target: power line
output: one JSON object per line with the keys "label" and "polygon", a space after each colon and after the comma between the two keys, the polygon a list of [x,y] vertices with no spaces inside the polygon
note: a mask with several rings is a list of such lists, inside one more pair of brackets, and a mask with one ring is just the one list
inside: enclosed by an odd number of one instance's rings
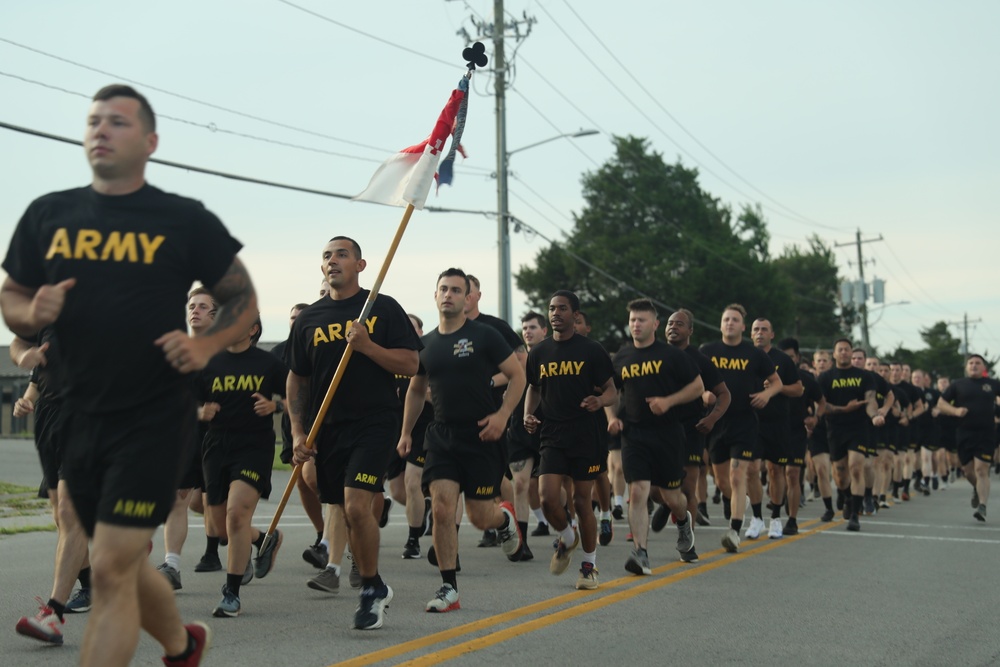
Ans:
{"label": "power line", "polygon": [[642,83],[633,73],[631,68],[627,67],[612,51],[592,28],[583,19],[567,0],[562,0],[571,12],[627,75],[657,106],[663,113],[701,148],[731,173],[756,192],[792,214],[801,218],[803,223],[834,231],[845,231],[841,228],[827,225],[811,219],[786,206],[782,203],[761,190],[731,167],[703,143],[676,118]]}
{"label": "power line", "polygon": [[898,257],[894,251],[892,245],[886,241],[886,248],[905,273],[919,290],[927,297],[930,302],[938,306],[943,310],[952,314],[955,314],[955,312],[936,301],[911,274],[906,266]]}

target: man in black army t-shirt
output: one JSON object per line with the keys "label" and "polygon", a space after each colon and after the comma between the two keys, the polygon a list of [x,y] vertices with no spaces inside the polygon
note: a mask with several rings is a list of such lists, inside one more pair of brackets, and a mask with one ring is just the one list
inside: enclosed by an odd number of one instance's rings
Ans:
{"label": "man in black army t-shirt", "polygon": [[834,351],[835,367],[819,376],[818,381],[826,401],[825,414],[827,419],[830,454],[839,488],[850,488],[850,516],[847,530],[860,531],[859,515],[862,509],[865,488],[864,465],[869,452],[868,421],[878,428],[884,426],[884,417],[878,410],[875,382],[871,373],[853,366],[851,361],[852,345],[848,339],[841,339],[835,342]]}
{"label": "man in black army t-shirt", "polygon": [[[541,342],[529,352],[526,373],[528,385],[523,418],[525,429],[530,433],[541,430],[539,486],[543,511],[550,525],[558,535],[550,565],[550,573],[561,574],[568,568],[573,552],[582,541],[584,551],[580,574],[576,583],[577,589],[595,589],[599,585],[596,564],[597,524],[591,505],[594,480],[599,473],[607,434],[600,431],[594,413],[613,403],[616,396],[611,358],[600,344],[574,333],[575,314],[579,311],[579,297],[566,290],[558,290],[550,299],[548,313],[553,336]],[[577,513],[580,529],[579,534],[570,524],[561,499],[561,492],[565,478],[573,480],[573,503]],[[534,412],[541,405],[544,421],[538,419]],[[600,389],[601,395],[594,395],[595,387]]]}
{"label": "man in black army t-shirt", "polygon": [[803,395],[788,399],[789,435],[789,459],[786,468],[786,476],[789,518],[783,530],[784,535],[798,535],[797,514],[801,506],[801,472],[804,467],[809,435],[817,423],[816,413],[823,396],[813,373],[798,367],[801,359],[797,338],[785,338],[778,343],[778,349],[782,350],[795,364],[799,379],[803,387]]}
{"label": "man in black army t-shirt", "polygon": [[[457,529],[453,523],[460,494],[464,494],[469,519],[476,528],[495,530],[504,553],[509,557],[518,551],[522,539],[514,509],[510,502],[495,503],[506,466],[507,451],[500,439],[524,389],[524,372],[514,352],[494,328],[467,318],[463,308],[469,292],[470,280],[462,270],[453,268],[442,272],[437,282],[435,300],[439,313],[439,327],[423,337],[420,370],[411,380],[406,395],[402,430],[397,449],[400,456],[406,457],[412,444],[412,430],[421,412],[428,384],[434,405],[434,420],[427,428],[424,438],[425,461],[422,482],[430,488],[434,518],[433,543],[443,583],[425,611],[442,613],[460,608],[457,586]],[[502,372],[507,389],[502,405],[497,410],[489,384],[496,368]]]}
{"label": "man in black army t-shirt", "polygon": [[[384,611],[392,598],[392,591],[378,573],[379,527],[371,505],[382,492],[382,478],[391,458],[398,433],[398,403],[395,375],[413,375],[419,367],[418,352],[422,346],[407,315],[393,298],[379,293],[364,323],[355,321],[370,293],[359,286],[359,274],[367,266],[356,240],[337,235],[323,248],[321,268],[331,289],[330,294],[303,311],[295,321],[289,339],[289,369],[287,399],[294,444],[294,462],[298,464],[315,457],[321,502],[343,506],[351,550],[362,580],[359,606],[355,612],[354,627],[358,629],[378,629],[384,624]],[[330,403],[314,450],[306,447],[307,430],[313,423],[348,344],[354,349],[338,389]]]}
{"label": "man in black army t-shirt", "polygon": [[959,419],[956,433],[959,460],[964,469],[964,476],[973,486],[972,505],[975,509],[974,516],[980,521],[985,521],[990,488],[989,472],[996,446],[996,431],[995,414],[1000,385],[995,378],[986,377],[987,368],[984,357],[974,353],[965,362],[966,377],[951,384],[940,397],[936,406],[941,413]]}
{"label": "man in black army t-shirt", "polygon": [[[82,665],[127,665],[135,651],[140,624],[165,647],[169,665],[197,665],[210,640],[204,624],[182,625],[168,582],[145,559],[150,536],[171,510],[182,462],[195,434],[194,397],[186,374],[202,368],[212,356],[243,334],[256,317],[256,296],[248,274],[236,255],[241,246],[201,203],[163,192],[145,182],[145,166],[158,144],[154,115],[146,99],[129,86],[113,85],[98,91],[88,113],[84,147],[93,175],[92,186],[46,195],[32,203],[16,228],[3,268],[9,273],[0,291],[0,303],[6,323],[16,334],[29,337],[53,322],[63,350],[68,439],[62,467],[75,517],[92,537],[94,603],[81,653]],[[210,289],[221,305],[214,325],[204,336],[190,337],[184,330],[183,308],[189,287],[198,279]],[[108,327],[104,312],[130,313],[123,326]]]}

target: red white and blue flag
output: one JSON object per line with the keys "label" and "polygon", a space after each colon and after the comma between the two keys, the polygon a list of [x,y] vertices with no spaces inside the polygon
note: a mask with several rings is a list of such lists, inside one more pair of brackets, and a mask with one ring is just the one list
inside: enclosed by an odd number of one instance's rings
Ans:
{"label": "red white and blue flag", "polygon": [[[441,113],[429,137],[422,142],[404,149],[389,158],[377,169],[366,189],[352,199],[396,206],[406,206],[411,203],[416,210],[423,208],[432,183],[437,175],[439,185],[451,183],[456,152],[462,152],[461,138],[465,123],[468,99],[469,78],[467,74],[460,81]],[[449,134],[453,137],[451,146],[443,162],[438,166]]]}

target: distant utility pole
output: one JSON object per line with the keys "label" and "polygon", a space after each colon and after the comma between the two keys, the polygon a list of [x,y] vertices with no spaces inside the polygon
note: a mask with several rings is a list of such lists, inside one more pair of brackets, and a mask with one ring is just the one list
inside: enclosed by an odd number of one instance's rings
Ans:
{"label": "distant utility pole", "polygon": [[963,329],[963,333],[962,344],[960,349],[960,353],[963,357],[967,357],[970,353],[969,346],[969,342],[968,327],[970,323],[974,324],[982,322],[981,318],[969,321],[968,313],[965,313],[961,321],[949,322],[945,324],[952,326],[962,325]]}
{"label": "distant utility pole", "polygon": [[861,317],[862,344],[867,352],[871,352],[869,334],[867,301],[868,295],[868,288],[864,276],[864,262],[862,251],[862,244],[880,241],[884,240],[881,234],[876,238],[862,240],[860,228],[856,233],[856,238],[854,242],[840,243],[835,243],[835,247],[842,247],[855,244],[857,248],[857,259],[859,275],[859,282],[854,285],[851,291],[852,295],[850,299],[843,298],[849,292],[842,288],[842,300],[846,303],[850,302],[858,304]]}
{"label": "distant utility pole", "polygon": [[499,296],[499,317],[509,323],[512,318],[511,262],[508,199],[508,177],[506,140],[505,101],[508,63],[505,59],[505,38],[512,37],[518,42],[527,37],[536,19],[524,14],[521,20],[505,21],[504,0],[494,0],[493,24],[471,18],[476,35],[472,36],[464,27],[456,33],[464,37],[467,43],[484,39],[492,39],[494,46],[492,65],[495,102],[497,155],[498,241],[498,279],[497,292]]}

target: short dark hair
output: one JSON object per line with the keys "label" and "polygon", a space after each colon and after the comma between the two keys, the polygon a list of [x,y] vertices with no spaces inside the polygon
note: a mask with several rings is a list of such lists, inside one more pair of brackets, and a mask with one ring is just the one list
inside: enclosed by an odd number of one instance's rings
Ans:
{"label": "short dark hair", "polygon": [[790,349],[794,350],[798,355],[800,351],[799,344],[797,339],[793,337],[789,337],[783,339],[779,341],[777,346],[779,350],[783,351]]}
{"label": "short dark hair", "polygon": [[437,278],[435,285],[440,282],[441,279],[447,277],[459,277],[464,279],[467,295],[471,292],[471,287],[470,283],[472,277],[467,274],[462,270],[458,268],[449,268],[442,272],[441,272]]}
{"label": "short dark hair", "polygon": [[852,350],[852,354],[858,352],[860,352],[866,355],[866,359],[867,358],[867,354],[866,350],[863,349],[865,348],[857,347],[853,347]]}
{"label": "short dark hair", "polygon": [[740,313],[745,322],[747,316],[747,312],[745,308],[741,304],[737,303],[730,303],[724,308],[723,313],[728,310],[733,310]]}
{"label": "short dark hair", "polygon": [[356,259],[363,259],[361,247],[358,242],[352,238],[345,236],[336,236],[331,238],[329,242],[340,241],[348,241],[352,244]]}
{"label": "short dark hair", "polygon": [[585,321],[587,319],[585,314],[580,311],[580,301],[576,294],[568,290],[558,290],[551,294],[550,300],[557,297],[566,298],[569,302],[571,309],[574,313],[579,313],[583,316]]}
{"label": "short dark hair", "polygon": [[291,307],[290,311],[297,310],[301,311],[302,310],[303,310],[309,306],[309,304],[305,303],[297,303]]}
{"label": "short dark hair", "polygon": [[423,329],[423,320],[418,316],[414,314],[410,313],[407,313],[408,317],[414,320],[417,324],[420,329]]}
{"label": "short dark hair", "polygon": [[528,322],[532,320],[536,320],[538,324],[541,328],[547,328],[547,323],[543,315],[535,311],[530,311],[523,315],[520,320],[522,324]]}
{"label": "short dark hair", "polygon": [[[468,281],[475,285],[479,290],[481,285],[480,280],[475,276],[471,274],[467,274]],[[471,292],[471,286],[469,290]]]}
{"label": "short dark hair", "polygon": [[694,318],[693,313],[689,310],[685,308],[679,308],[670,316],[673,317],[673,315],[682,314],[687,317],[689,326],[693,329],[694,327]]}
{"label": "short dark hair", "polygon": [[588,314],[582,310],[576,309],[576,314],[580,316],[584,324],[588,326],[590,325],[589,318]]}
{"label": "short dark hair", "polygon": [[630,312],[634,311],[645,312],[651,312],[655,318],[658,317],[658,313],[654,305],[650,299],[646,298],[638,298],[627,303],[627,310]]}
{"label": "short dark hair", "polygon": [[130,86],[123,84],[111,84],[100,89],[93,97],[91,101],[106,101],[116,97],[122,97],[134,99],[139,103],[139,109],[138,116],[148,132],[156,132],[156,118],[152,108],[146,97]]}
{"label": "short dark hair", "polygon": [[974,358],[978,358],[984,365],[988,367],[988,363],[986,359],[981,355],[977,353],[972,353],[967,356],[965,361],[967,363],[969,359]]}
{"label": "short dark hair", "polygon": [[259,311],[256,318],[254,323],[257,327],[257,332],[251,336],[250,341],[252,347],[256,347],[258,342],[262,335],[263,330],[262,327],[262,323]]}
{"label": "short dark hair", "polygon": [[833,348],[836,348],[837,345],[843,342],[848,344],[849,348],[850,346],[853,354],[854,347],[853,343],[850,339],[844,338],[837,338],[833,344]]}

